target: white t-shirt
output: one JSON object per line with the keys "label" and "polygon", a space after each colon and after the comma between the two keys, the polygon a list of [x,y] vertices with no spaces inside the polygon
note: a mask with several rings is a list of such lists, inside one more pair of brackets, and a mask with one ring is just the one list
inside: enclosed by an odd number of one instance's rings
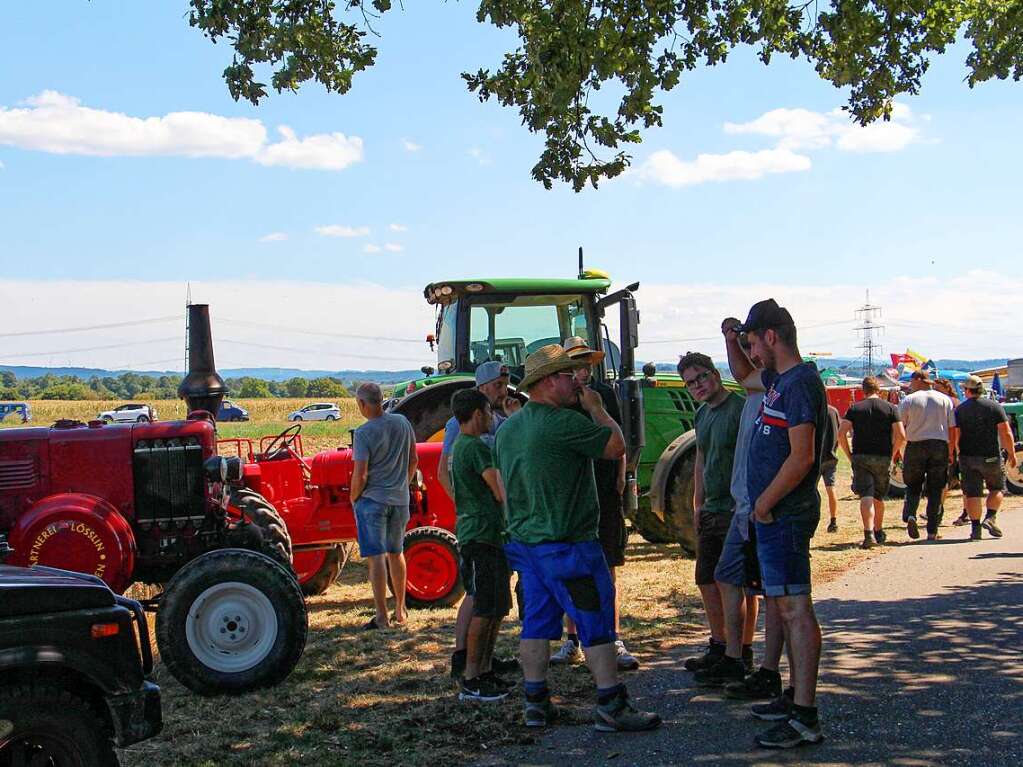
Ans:
{"label": "white t-shirt", "polygon": [[921,390],[908,395],[899,405],[899,415],[905,427],[908,442],[917,442],[925,440],[938,440],[949,441],[949,432],[955,425],[954,409],[951,399],[945,395],[932,390]]}

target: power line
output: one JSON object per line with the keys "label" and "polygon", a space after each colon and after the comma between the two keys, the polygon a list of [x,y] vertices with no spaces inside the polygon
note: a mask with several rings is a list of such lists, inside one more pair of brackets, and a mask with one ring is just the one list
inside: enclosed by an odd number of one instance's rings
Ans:
{"label": "power line", "polygon": [[[640,345],[647,345],[671,343],[685,343],[697,341],[707,341],[721,339],[721,334],[715,336],[684,338],[647,340],[641,341]],[[806,325],[797,325],[797,330],[807,330],[844,324],[848,324],[851,320],[846,319]]]}
{"label": "power line", "polygon": [[350,353],[345,351],[328,353],[316,350],[309,350],[283,346],[242,341],[231,339],[218,339],[217,344],[225,343],[256,348],[291,352],[309,355],[350,357],[364,359],[401,362],[408,365],[410,357],[391,357]]}
{"label": "power line", "polygon": [[6,338],[69,333],[134,326],[167,322],[171,320],[180,320],[179,315],[125,322],[67,328],[16,332],[10,333],[0,333],[0,337]]}
{"label": "power line", "polygon": [[123,343],[89,347],[83,347],[75,349],[41,352],[21,353],[10,353],[10,358],[18,359],[26,357],[41,357],[62,355],[67,354],[123,348],[145,344],[154,344],[180,340],[178,336],[166,338],[150,339]]}
{"label": "power line", "polygon": [[299,334],[337,338],[358,340],[381,341],[403,343],[424,343],[425,339],[415,339],[349,334],[325,331],[318,331],[305,328],[296,328],[256,322],[222,318],[218,318],[218,323],[223,323],[274,330]]}

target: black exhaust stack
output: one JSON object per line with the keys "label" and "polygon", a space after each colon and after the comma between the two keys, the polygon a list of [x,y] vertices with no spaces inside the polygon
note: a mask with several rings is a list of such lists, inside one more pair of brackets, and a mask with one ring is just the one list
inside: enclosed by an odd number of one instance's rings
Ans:
{"label": "black exhaust stack", "polygon": [[188,314],[188,372],[178,388],[178,396],[186,401],[188,411],[203,410],[215,416],[228,390],[224,381],[217,372],[215,367],[208,304],[191,304],[187,306]]}

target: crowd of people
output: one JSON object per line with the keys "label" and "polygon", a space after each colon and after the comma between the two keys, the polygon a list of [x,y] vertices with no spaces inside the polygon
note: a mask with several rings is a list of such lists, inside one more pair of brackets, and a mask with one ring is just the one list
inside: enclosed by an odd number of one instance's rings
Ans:
{"label": "crowd of people", "polygon": [[[927,540],[938,540],[951,461],[958,463],[971,539],[1002,534],[996,522],[1004,488],[1002,450],[1015,466],[1012,436],[1004,409],[984,395],[981,379],[968,378],[962,403],[935,389],[926,370],[913,374],[912,391],[897,407],[883,398],[876,378],[863,379],[863,398],[842,414],[829,405],[817,367],[801,359],[793,316],[771,298],[753,305],[745,321],[727,317],[720,325],[729,369],[745,396],[726,383],[709,355],[690,351],[679,360],[678,372],[699,406],[695,418],[694,525],[697,540],[695,574],[710,634],[705,652],[684,662],[696,685],[721,688],[728,698],[750,702],[753,717],[773,724],[754,738],[760,747],[789,748],[823,739],[816,697],[822,633],[813,608],[810,546],[821,517],[820,479],[828,497],[830,533],[838,529],[835,478],[839,448],[852,465],[852,491],[859,497],[864,549],[886,542],[884,516],[892,463],[902,457],[906,491],[903,518],[909,538],[919,538],[918,509],[926,495]],[[451,668],[462,701],[501,702],[517,684],[509,676],[521,669],[525,725],[544,728],[558,716],[548,686],[549,665],[586,662],[595,686],[594,727],[603,732],[650,730],[662,724],[658,714],[638,708],[629,696],[621,674],[639,667],[620,634],[616,571],[624,564],[627,536],[622,502],[626,446],[615,392],[590,374],[604,357],[578,337],[529,354],[517,391],[529,399],[509,395],[509,369],[497,360],[478,366],[474,388],[459,390],[451,400],[453,415],[445,429],[438,479],[455,502],[464,597],[457,613]],[[376,609],[367,631],[405,622],[403,535],[409,516],[408,485],[417,467],[413,432],[406,418],[383,412],[380,387],[364,383],[355,395],[367,422],[355,432],[352,489],[360,551],[367,560]],[[503,622],[517,600],[521,623],[518,659],[494,657],[494,648]],[[764,647],[759,666],[754,662],[753,643],[761,602],[764,610]],[[386,581],[389,571],[395,595],[395,612],[388,614]],[[788,684],[783,685],[779,666],[784,651],[788,662]],[[517,573],[516,600],[510,586]]]}

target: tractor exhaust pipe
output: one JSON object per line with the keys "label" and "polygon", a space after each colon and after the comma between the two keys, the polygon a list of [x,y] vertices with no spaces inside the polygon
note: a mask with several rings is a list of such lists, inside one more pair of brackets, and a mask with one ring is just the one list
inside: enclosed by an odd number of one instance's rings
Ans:
{"label": "tractor exhaust pipe", "polygon": [[215,416],[224,397],[228,391],[225,382],[217,372],[215,366],[208,304],[191,304],[187,306],[188,314],[188,371],[178,388],[178,396],[186,401],[188,411],[203,410]]}

